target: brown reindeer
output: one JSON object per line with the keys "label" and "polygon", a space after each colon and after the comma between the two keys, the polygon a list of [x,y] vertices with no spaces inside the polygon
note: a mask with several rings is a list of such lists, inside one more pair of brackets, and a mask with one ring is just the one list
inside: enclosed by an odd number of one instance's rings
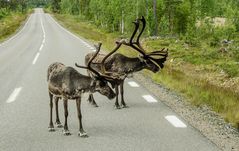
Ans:
{"label": "brown reindeer", "polygon": [[58,109],[58,100],[62,97],[64,104],[65,122],[64,127],[64,135],[70,135],[68,128],[67,122],[68,112],[68,99],[75,99],[78,113],[79,125],[79,136],[83,137],[87,137],[86,133],[83,129],[82,123],[81,104],[81,98],[82,94],[87,92],[91,93],[98,92],[106,96],[110,99],[112,99],[116,96],[112,89],[108,85],[106,80],[116,80],[120,77],[110,77],[98,72],[91,67],[91,64],[93,60],[97,55],[99,53],[101,44],[98,45],[97,51],[92,58],[88,61],[87,67],[76,65],[78,67],[87,69],[93,73],[94,73],[94,77],[86,76],[79,73],[78,71],[71,67],[68,67],[62,64],[57,62],[50,65],[48,69],[48,73],[47,77],[49,94],[50,98],[50,116],[49,131],[54,131],[54,126],[52,120],[53,98],[55,98],[56,114],[56,125],[61,128],[61,123],[59,118]]}
{"label": "brown reindeer", "polygon": [[[155,51],[148,53],[143,49],[139,41],[140,37],[142,34],[145,28],[146,24],[144,17],[140,18],[142,19],[138,19],[134,22],[135,26],[135,29],[129,41],[130,42],[128,42],[124,39],[118,42],[116,42],[116,46],[113,51],[112,51],[107,55],[102,54],[98,54],[96,57],[95,62],[93,62],[95,70],[102,72],[105,74],[111,74],[115,73],[119,74],[126,75],[124,79],[116,80],[111,82],[112,85],[115,89],[116,94],[116,98],[115,105],[116,109],[120,109],[122,105],[123,108],[127,107],[123,97],[124,91],[123,87],[125,78],[127,77],[127,75],[137,72],[143,69],[146,69],[151,71],[155,73],[157,72],[164,67],[164,62],[165,62],[168,55],[168,54],[167,50],[163,49],[159,51]],[[123,55],[119,53],[113,54],[114,53],[119,49],[122,44],[128,46],[132,48],[141,54],[139,57],[131,58]],[[90,94],[88,99],[91,104],[97,107],[98,106],[96,103],[92,94]],[[133,42],[135,36],[137,31],[139,27],[141,21],[143,25],[140,32],[139,33],[135,42]],[[85,56],[85,64],[87,64],[94,53],[90,53]],[[121,101],[121,106],[119,105],[118,100],[119,89],[120,87]],[[100,66],[96,64],[100,62],[100,63],[103,62],[104,66]]]}

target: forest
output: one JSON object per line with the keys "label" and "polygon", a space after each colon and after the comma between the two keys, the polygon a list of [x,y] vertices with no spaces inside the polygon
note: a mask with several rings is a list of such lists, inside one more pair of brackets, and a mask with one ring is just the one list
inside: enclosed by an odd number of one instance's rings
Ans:
{"label": "forest", "polygon": [[162,36],[177,37],[184,40],[191,45],[200,45],[199,39],[209,39],[212,46],[219,45],[221,39],[232,40],[237,34],[235,33],[239,31],[239,0],[123,0],[76,0],[0,0],[0,19],[7,15],[12,11],[19,11],[23,13],[25,11],[30,7],[44,7],[42,6],[50,7],[55,12],[64,14],[63,13],[80,16],[86,20],[90,21],[97,26],[106,30],[109,32],[118,32],[124,35],[125,34],[132,30],[132,21],[141,16],[146,17],[147,23],[146,36]]}
{"label": "forest", "polygon": [[[91,21],[98,26],[106,29],[110,32],[121,32],[122,34],[130,30],[132,20],[144,15],[148,22],[147,31],[147,35],[154,36],[162,35],[181,36],[186,36],[189,43],[195,43],[194,38],[202,38],[204,31],[199,31],[197,27],[201,22],[207,23],[215,21],[216,26],[224,25],[227,21],[227,27],[220,35],[225,35],[227,39],[231,37],[233,32],[239,31],[239,22],[238,18],[239,14],[239,2],[236,0],[123,0],[113,0],[115,1],[107,0],[53,0],[51,4],[52,9],[54,12],[67,13],[74,15],[81,15],[86,19]],[[218,34],[216,30],[215,32],[210,34]]]}

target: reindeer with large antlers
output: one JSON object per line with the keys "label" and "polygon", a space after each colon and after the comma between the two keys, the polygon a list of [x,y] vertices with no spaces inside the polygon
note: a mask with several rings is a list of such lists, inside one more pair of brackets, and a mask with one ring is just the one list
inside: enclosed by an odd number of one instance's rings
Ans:
{"label": "reindeer with large antlers", "polygon": [[54,126],[52,120],[53,98],[53,96],[55,100],[56,114],[56,123],[57,127],[61,127],[61,123],[59,118],[58,109],[58,100],[62,97],[64,104],[65,120],[64,129],[64,135],[70,135],[68,128],[67,122],[68,112],[68,99],[75,99],[77,108],[79,123],[79,136],[84,137],[88,136],[83,129],[82,123],[81,104],[81,97],[83,93],[88,92],[92,93],[97,92],[101,93],[101,94],[106,96],[110,99],[112,99],[116,96],[112,89],[108,86],[107,81],[108,80],[112,81],[117,80],[120,76],[110,76],[100,73],[91,67],[92,62],[99,52],[101,44],[98,45],[97,51],[94,55],[88,62],[87,67],[76,65],[78,67],[87,69],[93,73],[94,73],[94,77],[86,76],[81,74],[72,67],[67,67],[61,63],[54,63],[49,66],[48,71],[47,79],[48,83],[48,87],[50,99],[50,116],[49,131],[54,131]]}
{"label": "reindeer with large antlers", "polygon": [[[139,71],[143,69],[146,69],[151,71],[155,73],[157,72],[164,67],[164,63],[166,60],[168,54],[167,50],[163,49],[158,51],[155,51],[148,53],[143,49],[139,41],[140,37],[142,34],[145,28],[146,24],[144,17],[140,18],[142,19],[138,19],[134,22],[135,26],[135,29],[128,43],[125,39],[116,42],[116,46],[108,55],[100,54],[97,55],[95,60],[96,61],[92,63],[95,64],[94,68],[98,71],[108,75],[109,74],[117,73],[118,74],[124,75],[125,78],[117,81],[111,81],[112,86],[114,87],[116,92],[116,97],[115,106],[118,110],[122,107],[127,107],[126,102],[125,104],[123,93],[124,95],[124,88],[123,90],[124,81],[127,76],[128,75]],[[139,57],[131,58],[128,57],[118,53],[114,54],[120,47],[122,44],[128,46],[132,48],[141,54]],[[98,106],[95,101],[92,94],[90,94],[88,99],[91,104],[97,107]],[[90,53],[85,56],[85,64],[87,64],[92,57],[94,53]],[[139,33],[135,42],[133,42],[134,38],[136,34],[139,29],[140,21],[143,25],[140,32]],[[119,105],[118,100],[119,89],[120,87],[121,101],[121,106]],[[104,64],[104,66],[98,66],[96,65],[100,62]]]}

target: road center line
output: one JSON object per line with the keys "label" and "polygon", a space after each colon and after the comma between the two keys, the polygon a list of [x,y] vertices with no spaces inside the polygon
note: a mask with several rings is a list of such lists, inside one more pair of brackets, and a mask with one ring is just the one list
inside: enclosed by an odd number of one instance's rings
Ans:
{"label": "road center line", "polygon": [[39,49],[40,52],[44,46],[45,40],[45,36],[46,38],[45,33],[45,31],[42,20],[41,18],[41,26],[43,33],[43,39],[41,45]]}
{"label": "road center line", "polygon": [[38,52],[35,57],[32,63],[34,65],[36,62],[40,54],[39,52]]}
{"label": "road center line", "polygon": [[39,49],[39,51],[41,51],[43,47],[43,43],[42,43]]}
{"label": "road center line", "polygon": [[17,89],[16,87],[9,97],[6,102],[6,103],[10,103],[14,102],[21,91],[22,89],[22,87],[18,87]]}
{"label": "road center line", "polygon": [[41,25],[44,37],[45,39],[45,30],[41,19]]}
{"label": "road center line", "polygon": [[181,128],[185,128],[188,126],[185,124],[175,116],[173,115],[167,115],[169,116],[165,116],[165,119],[169,121],[174,127]]}
{"label": "road center line", "polygon": [[158,102],[155,98],[150,95],[144,95],[142,96],[147,102],[151,103],[155,103]]}

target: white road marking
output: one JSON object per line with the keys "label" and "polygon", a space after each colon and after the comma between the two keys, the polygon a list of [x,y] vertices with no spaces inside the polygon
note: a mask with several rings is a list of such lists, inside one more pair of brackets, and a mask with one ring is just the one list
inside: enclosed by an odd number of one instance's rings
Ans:
{"label": "white road marking", "polygon": [[34,65],[36,62],[40,54],[39,52],[38,52],[35,57],[32,63]]}
{"label": "white road marking", "polygon": [[6,103],[10,103],[14,102],[22,89],[22,87],[18,87],[17,89],[16,87],[9,97],[6,102]]}
{"label": "white road marking", "polygon": [[169,121],[174,127],[181,128],[185,128],[188,126],[185,124],[175,116],[173,115],[167,115],[169,116],[165,116],[165,119]]}
{"label": "white road marking", "polygon": [[40,52],[44,46],[45,40],[45,36],[46,38],[45,33],[45,31],[42,20],[41,18],[41,26],[43,33],[43,39],[41,45],[39,49]]}
{"label": "white road marking", "polygon": [[132,81],[129,81],[128,84],[132,87],[139,87],[139,86],[136,82]]}
{"label": "white road marking", "polygon": [[41,51],[43,47],[43,43],[42,43],[39,49],[39,51]]}
{"label": "white road marking", "polygon": [[142,97],[148,102],[150,103],[154,103],[159,102],[157,100],[150,95],[143,95]]}
{"label": "white road marking", "polygon": [[41,20],[41,25],[43,33],[44,39],[45,37],[45,30],[42,22],[42,18]]}

